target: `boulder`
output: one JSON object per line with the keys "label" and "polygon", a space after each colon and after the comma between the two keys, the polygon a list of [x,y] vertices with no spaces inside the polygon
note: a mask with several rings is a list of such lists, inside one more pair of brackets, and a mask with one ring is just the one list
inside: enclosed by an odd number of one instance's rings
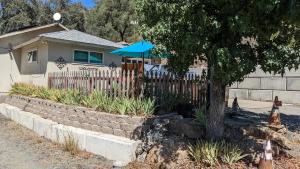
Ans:
{"label": "boulder", "polygon": [[191,118],[185,118],[180,120],[179,119],[176,123],[172,123],[170,129],[170,131],[175,133],[176,134],[181,136],[182,135],[187,137],[191,139],[194,139],[203,138],[205,133],[205,127],[200,125],[200,124],[195,121],[195,119]]}

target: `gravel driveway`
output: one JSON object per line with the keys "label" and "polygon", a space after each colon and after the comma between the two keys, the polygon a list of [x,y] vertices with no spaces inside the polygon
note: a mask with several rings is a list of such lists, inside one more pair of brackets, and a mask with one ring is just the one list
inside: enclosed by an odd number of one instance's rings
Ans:
{"label": "gravel driveway", "polygon": [[4,116],[0,115],[0,169],[101,169],[112,168],[112,162],[102,157],[83,152],[76,156],[72,156],[69,152],[64,151],[62,147],[47,140],[40,137],[30,130],[26,129],[12,121],[5,118]]}

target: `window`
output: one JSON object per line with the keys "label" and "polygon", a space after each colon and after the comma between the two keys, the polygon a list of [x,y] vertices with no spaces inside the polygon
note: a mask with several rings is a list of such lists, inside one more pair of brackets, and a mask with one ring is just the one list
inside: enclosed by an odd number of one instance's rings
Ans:
{"label": "window", "polygon": [[35,49],[36,50],[32,50],[28,52],[27,53],[27,59],[28,63],[38,62],[37,61],[37,56],[38,58],[37,54],[37,50]]}
{"label": "window", "polygon": [[101,53],[94,52],[90,52],[89,62],[95,64],[99,64],[103,63],[103,54]]}
{"label": "window", "polygon": [[102,53],[94,52],[85,51],[75,50],[74,53],[74,61],[77,62],[85,63],[98,64],[102,64],[103,62],[103,55]]}
{"label": "window", "polygon": [[84,62],[88,63],[88,61],[89,53],[86,51],[81,51],[75,50],[74,53],[74,61],[79,62]]}

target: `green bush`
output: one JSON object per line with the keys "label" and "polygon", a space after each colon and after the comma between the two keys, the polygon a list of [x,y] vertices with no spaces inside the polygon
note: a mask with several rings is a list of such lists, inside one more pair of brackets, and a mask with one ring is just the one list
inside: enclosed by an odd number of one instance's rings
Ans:
{"label": "green bush", "polygon": [[79,106],[79,105],[103,111],[112,113],[116,113],[124,115],[152,115],[155,110],[155,101],[150,99],[131,99],[123,97],[114,98],[110,97],[106,94],[100,91],[94,91],[90,94],[84,93],[78,90],[66,90],[50,89],[22,83],[16,83],[11,87],[10,94],[22,95],[32,97],[51,100],[57,102],[63,103],[69,105],[75,105]]}
{"label": "green bush", "polygon": [[35,93],[38,93],[36,92],[36,88],[35,86],[22,83],[14,83],[16,84],[12,85],[12,87],[10,91],[10,94],[16,94],[21,95],[34,97]]}
{"label": "green bush", "polygon": [[206,126],[206,121],[205,110],[205,106],[203,106],[201,107],[196,109],[195,111],[196,121],[201,125]]}
{"label": "green bush", "polygon": [[160,105],[159,103],[160,109],[167,111],[165,112],[170,112],[175,111],[178,105],[181,104],[187,104],[188,102],[188,96],[175,94],[174,93],[164,92],[163,91],[163,95],[160,98]]}
{"label": "green bush", "polygon": [[195,145],[191,145],[188,147],[190,156],[198,163],[207,164],[205,165],[214,166],[218,165],[221,162],[231,165],[233,165],[234,164],[248,155],[244,154],[243,155],[243,151],[239,149],[240,148],[236,145],[223,141],[219,141],[215,142],[211,141],[198,141]]}
{"label": "green bush", "polygon": [[84,95],[81,91],[77,90],[72,90],[71,89],[62,91],[63,93],[61,98],[61,102],[68,105],[80,105],[80,104],[82,100],[85,96]]}

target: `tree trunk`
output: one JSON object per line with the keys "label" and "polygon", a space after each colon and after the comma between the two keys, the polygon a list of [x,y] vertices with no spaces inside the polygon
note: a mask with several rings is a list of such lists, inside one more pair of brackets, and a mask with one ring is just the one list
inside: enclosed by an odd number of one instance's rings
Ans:
{"label": "tree trunk", "polygon": [[207,121],[206,136],[208,139],[217,140],[221,138],[222,138],[224,130],[224,118],[225,98],[225,85],[224,85],[220,82],[216,80],[215,81],[213,77],[211,74],[210,79],[209,100],[209,104],[207,117]]}

